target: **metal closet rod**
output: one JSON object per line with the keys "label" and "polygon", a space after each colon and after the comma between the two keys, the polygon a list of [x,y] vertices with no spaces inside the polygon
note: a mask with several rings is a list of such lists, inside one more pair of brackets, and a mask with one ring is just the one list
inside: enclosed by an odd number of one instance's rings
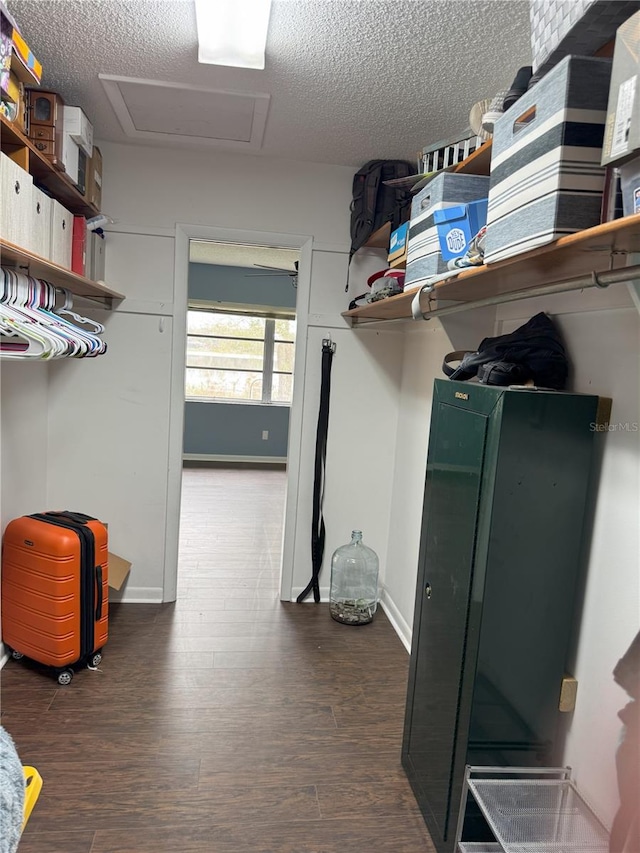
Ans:
{"label": "metal closet rod", "polygon": [[573,279],[569,279],[542,286],[536,286],[523,290],[458,304],[422,313],[422,318],[426,320],[476,308],[491,306],[536,297],[585,289],[591,287],[605,288],[612,284],[625,283],[640,278],[640,265],[634,265],[599,273],[593,272]]}

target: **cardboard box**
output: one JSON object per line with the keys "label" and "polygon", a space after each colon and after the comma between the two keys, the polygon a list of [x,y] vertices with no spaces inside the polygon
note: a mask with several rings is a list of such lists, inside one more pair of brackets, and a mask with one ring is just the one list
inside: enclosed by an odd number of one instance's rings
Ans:
{"label": "cardboard box", "polygon": [[[130,571],[132,564],[125,559],[109,551],[108,554],[108,586],[116,590],[121,589]],[[104,526],[108,531],[110,525],[106,522],[102,522]]]}
{"label": "cardboard box", "polygon": [[43,69],[41,63],[36,59],[28,45],[17,30],[14,27],[12,42],[12,58],[11,67],[19,78],[23,83],[32,85],[34,84],[39,85],[41,81]]}
{"label": "cardboard box", "polygon": [[108,583],[109,587],[117,590],[121,589],[130,571],[132,564],[123,558],[109,551],[108,554]]}
{"label": "cardboard box", "polygon": [[408,221],[401,225],[391,233],[388,256],[389,265],[396,268],[406,261],[407,242],[409,227]]}
{"label": "cardboard box", "polygon": [[609,95],[601,164],[606,165],[623,163],[631,159],[640,148],[640,89],[638,77],[640,72],[640,11],[622,24],[617,30]]}
{"label": "cardboard box", "polygon": [[93,153],[87,165],[86,194],[86,199],[88,203],[95,206],[99,212],[101,208],[102,174],[102,157],[100,149],[93,145]]}
{"label": "cardboard box", "polygon": [[0,2],[0,91],[7,93],[10,70],[23,83],[33,85],[39,85],[42,77],[42,67],[21,35],[14,19],[4,4]]}
{"label": "cardboard box", "polygon": [[436,224],[442,257],[447,261],[463,256],[467,251],[472,240],[486,224],[487,215],[488,199],[484,199],[474,202],[434,211],[434,220]]}

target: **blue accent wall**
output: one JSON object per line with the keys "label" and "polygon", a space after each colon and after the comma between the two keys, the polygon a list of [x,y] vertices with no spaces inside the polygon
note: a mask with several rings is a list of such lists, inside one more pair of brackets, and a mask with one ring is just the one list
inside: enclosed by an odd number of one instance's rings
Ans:
{"label": "blue accent wall", "polygon": [[296,302],[296,291],[292,284],[292,278],[287,275],[255,275],[261,272],[257,267],[245,268],[196,263],[189,263],[188,295],[190,299],[197,300],[216,301],[224,303],[247,304],[294,309]]}
{"label": "blue accent wall", "polygon": [[[183,448],[184,454],[274,457],[287,457],[289,414],[289,406],[232,403],[200,402],[186,401]],[[255,268],[224,267],[206,264],[190,263],[188,295],[190,300],[238,304],[246,304],[295,309],[296,291],[289,276],[248,277],[248,272],[255,273]],[[262,441],[263,430],[268,430],[269,438]]]}
{"label": "blue accent wall", "polygon": [[[185,405],[185,421],[184,452],[195,454],[218,454],[225,455],[286,457],[287,451],[289,416],[289,407],[280,405],[205,403],[187,401]],[[269,440],[261,440],[263,430],[268,430]]]}

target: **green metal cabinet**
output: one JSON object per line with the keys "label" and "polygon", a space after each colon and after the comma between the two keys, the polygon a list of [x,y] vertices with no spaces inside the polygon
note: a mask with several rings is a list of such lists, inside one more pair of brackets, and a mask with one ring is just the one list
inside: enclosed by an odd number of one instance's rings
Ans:
{"label": "green metal cabinet", "polygon": [[[557,759],[559,697],[571,636],[575,592],[585,540],[584,517],[592,460],[599,398],[594,396],[490,387],[435,379],[402,760],[438,853],[453,853],[465,764],[503,766],[551,764]],[[485,840],[480,817],[469,810],[467,822],[470,831],[482,834],[469,840]]]}

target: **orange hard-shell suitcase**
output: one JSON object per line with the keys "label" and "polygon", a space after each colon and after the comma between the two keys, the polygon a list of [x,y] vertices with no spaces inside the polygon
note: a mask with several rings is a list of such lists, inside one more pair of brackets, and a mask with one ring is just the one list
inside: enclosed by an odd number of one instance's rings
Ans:
{"label": "orange hard-shell suitcase", "polygon": [[97,666],[101,659],[101,651],[108,638],[108,535],[104,524],[89,516],[72,512],[49,512],[16,518],[9,523],[4,533],[1,571],[2,611],[1,616],[2,638],[16,660],[25,657],[55,668],[60,684],[68,684],[73,676],[73,666],[85,664]]}

